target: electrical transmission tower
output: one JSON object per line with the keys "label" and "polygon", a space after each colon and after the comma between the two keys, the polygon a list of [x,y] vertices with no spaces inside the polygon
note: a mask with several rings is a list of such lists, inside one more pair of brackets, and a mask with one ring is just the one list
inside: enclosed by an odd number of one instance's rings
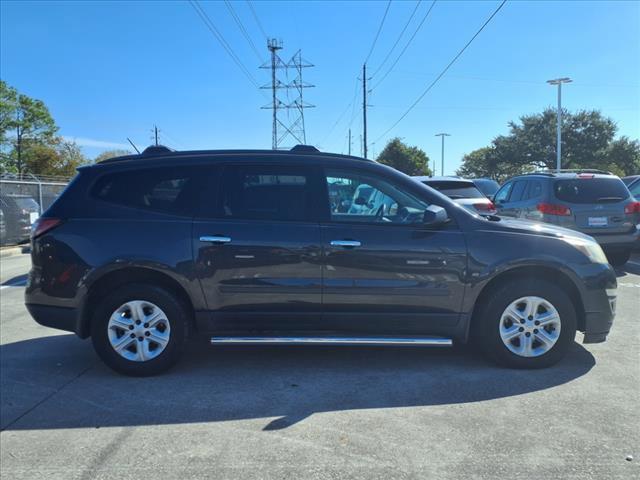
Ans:
{"label": "electrical transmission tower", "polygon": [[[303,81],[303,69],[314,66],[303,58],[299,49],[288,62],[284,62],[277,52],[283,48],[281,40],[269,39],[267,45],[271,55],[270,62],[263,64],[260,68],[271,70],[271,83],[260,88],[272,90],[272,103],[261,108],[272,110],[272,149],[286,148],[289,141],[298,144],[306,144],[306,135],[304,115],[304,109],[315,107],[304,101],[304,89],[315,86]],[[277,77],[280,70],[284,72],[286,79],[285,83]],[[280,95],[284,95],[285,100],[281,100]]]}

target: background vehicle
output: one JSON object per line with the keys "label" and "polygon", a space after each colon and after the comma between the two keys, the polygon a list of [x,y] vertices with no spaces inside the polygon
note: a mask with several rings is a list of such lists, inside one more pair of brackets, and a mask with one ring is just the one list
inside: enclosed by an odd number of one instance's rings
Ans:
{"label": "background vehicle", "polygon": [[31,197],[27,195],[10,194],[0,196],[0,207],[4,213],[5,226],[6,230],[6,243],[18,243],[28,241],[29,239],[32,224],[37,220],[40,210],[38,203]]}
{"label": "background vehicle", "polygon": [[486,215],[492,215],[496,213],[495,207],[490,199],[484,194],[480,190],[472,180],[468,180],[455,177],[435,177],[415,176],[414,179],[435,189],[471,211],[475,213]]}
{"label": "background vehicle", "polygon": [[632,175],[634,176],[629,176],[622,178],[623,181],[635,199],[640,201],[640,175]]}
{"label": "background vehicle", "polygon": [[616,266],[623,265],[629,259],[631,251],[637,243],[640,232],[636,228],[640,215],[640,204],[633,198],[620,178],[606,172],[586,170],[582,171],[542,172],[518,176],[507,181],[495,195],[494,202],[500,216],[520,218],[550,223],[582,232],[591,236],[603,247],[611,264]]}
{"label": "background vehicle", "polygon": [[485,178],[481,178],[477,179],[471,179],[478,189],[487,197],[491,199],[493,197],[500,187],[499,183],[493,179]]}
{"label": "background vehicle", "polygon": [[0,245],[4,245],[6,242],[7,234],[5,217],[4,212],[5,211],[0,208]]}
{"label": "background vehicle", "polygon": [[[417,345],[444,346],[473,339],[493,360],[514,368],[548,367],[561,359],[575,338],[575,330],[585,331],[584,342],[604,342],[614,317],[616,277],[599,246],[588,237],[569,230],[471,214],[444,195],[391,168],[368,160],[324,153],[302,145],[290,151],[221,151],[175,152],[159,147],[81,168],[75,180],[38,221],[32,234],[32,267],[25,293],[25,304],[36,322],[91,338],[98,355],[113,369],[131,375],[151,375],[167,369],[178,360],[190,331],[209,335],[213,344],[243,343]],[[355,193],[370,188],[373,208],[357,212],[346,211],[332,200],[333,184]]]}

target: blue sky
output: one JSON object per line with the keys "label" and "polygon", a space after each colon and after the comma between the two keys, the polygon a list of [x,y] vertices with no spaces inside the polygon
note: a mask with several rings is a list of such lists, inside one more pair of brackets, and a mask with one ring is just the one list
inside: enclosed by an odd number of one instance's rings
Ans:
{"label": "blue sky", "polygon": [[[214,148],[271,148],[271,111],[260,109],[269,99],[256,89],[220,46],[187,2],[57,2],[1,1],[0,77],[22,92],[46,101],[64,136],[76,139],[89,157],[116,146],[126,147],[126,136],[141,146],[150,144],[153,124],[159,125],[161,142],[179,149]],[[440,131],[448,132],[445,173],[453,173],[464,154],[489,144],[492,138],[507,131],[507,123],[523,114],[538,112],[556,103],[556,90],[544,80],[568,75],[575,81],[563,89],[563,106],[571,110],[597,108],[617,122],[620,136],[640,137],[640,2],[539,2],[509,1],[446,74],[407,117],[388,134],[381,136],[425,89],[496,8],[500,1],[438,1],[396,67],[371,93],[369,115],[370,152],[378,153],[390,137],[397,136],[421,148],[440,165],[440,139],[433,136]],[[254,8],[267,34],[284,41],[283,58],[299,49],[316,67],[305,70],[305,80],[317,86],[306,91],[306,99],[317,107],[306,111],[307,141],[327,151],[346,152],[346,134],[352,117],[353,151],[359,153],[361,87],[355,86],[388,2],[281,2],[253,1]],[[202,2],[204,9],[258,83],[269,83],[269,71],[258,69],[259,60],[243,36],[223,2]],[[368,63],[369,72],[374,73],[402,30],[417,2],[394,0]],[[232,2],[235,10],[265,61],[268,55],[265,41],[245,1]],[[432,2],[424,0],[391,59],[401,50]],[[347,107],[356,93],[357,110]],[[374,87],[386,67],[369,82]]]}

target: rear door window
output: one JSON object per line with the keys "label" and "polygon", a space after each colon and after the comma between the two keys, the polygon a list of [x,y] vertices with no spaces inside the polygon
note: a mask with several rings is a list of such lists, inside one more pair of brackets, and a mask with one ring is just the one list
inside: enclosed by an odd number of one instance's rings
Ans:
{"label": "rear door window", "polygon": [[513,183],[508,183],[504,185],[500,188],[500,189],[496,194],[493,200],[497,203],[505,203],[509,197],[510,194],[513,187]]}
{"label": "rear door window", "polygon": [[538,198],[542,196],[542,182],[538,180],[529,180],[529,184],[528,188],[527,197],[529,199],[534,199]]}
{"label": "rear door window", "polygon": [[221,182],[222,194],[222,216],[227,218],[257,220],[292,221],[312,221],[314,216],[313,208],[313,181],[311,169],[297,166],[275,166],[271,165],[257,166],[248,166],[241,165],[225,167]]}
{"label": "rear door window", "polygon": [[424,181],[425,184],[439,191],[450,198],[454,199],[467,198],[482,198],[484,196],[476,186],[471,182],[445,181]]}
{"label": "rear door window", "polygon": [[158,212],[190,216],[194,215],[197,209],[198,189],[197,185],[199,176],[196,168],[182,167],[173,167],[169,168],[144,169],[132,171],[125,171],[106,175],[99,180],[93,189],[93,195],[101,200],[129,207],[151,210]]}
{"label": "rear door window", "polygon": [[618,177],[589,177],[587,178],[561,179],[554,181],[554,193],[557,199],[563,201],[570,203],[584,204],[607,203],[612,203],[625,200],[629,197],[629,193],[623,182]]}

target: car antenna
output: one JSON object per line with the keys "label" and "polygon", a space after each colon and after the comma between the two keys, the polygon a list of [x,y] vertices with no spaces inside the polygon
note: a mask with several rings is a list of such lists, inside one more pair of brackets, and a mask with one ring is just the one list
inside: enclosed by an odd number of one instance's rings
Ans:
{"label": "car antenna", "polygon": [[137,153],[138,154],[140,154],[140,151],[139,150],[135,145],[130,139],[130,138],[127,137],[128,142],[130,143]]}

